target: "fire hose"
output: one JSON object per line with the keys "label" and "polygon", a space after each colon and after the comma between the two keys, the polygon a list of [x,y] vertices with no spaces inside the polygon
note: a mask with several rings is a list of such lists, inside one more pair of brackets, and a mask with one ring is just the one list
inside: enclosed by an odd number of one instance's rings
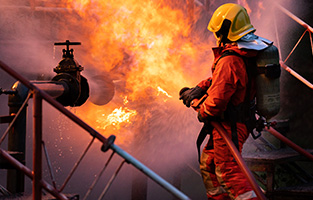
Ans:
{"label": "fire hose", "polygon": [[[258,198],[262,200],[266,200],[266,198],[264,194],[261,190],[254,177],[249,169],[245,163],[240,153],[228,135],[225,129],[220,122],[216,121],[210,121],[211,125],[218,131],[221,136],[225,141],[227,146],[238,164],[240,168],[250,183]],[[199,105],[206,99],[207,95],[205,95],[200,99],[194,99],[191,103],[191,107],[193,107],[196,111],[199,109]]]}
{"label": "fire hose", "polygon": [[[245,163],[239,152],[235,146],[231,139],[228,135],[227,132],[220,122],[216,121],[212,121],[211,124],[219,133],[221,136],[225,141],[232,154],[239,165],[240,168],[252,186],[255,192],[259,199],[266,199],[266,198],[257,183],[249,169]],[[294,143],[270,126],[265,126],[264,124],[263,128],[277,138],[286,144],[293,149],[307,158],[313,161],[313,155]],[[207,98],[207,94],[200,99],[196,99],[192,100],[190,104],[192,108],[194,108],[197,112],[199,108],[201,103]],[[181,94],[188,88],[183,88],[180,93]]]}

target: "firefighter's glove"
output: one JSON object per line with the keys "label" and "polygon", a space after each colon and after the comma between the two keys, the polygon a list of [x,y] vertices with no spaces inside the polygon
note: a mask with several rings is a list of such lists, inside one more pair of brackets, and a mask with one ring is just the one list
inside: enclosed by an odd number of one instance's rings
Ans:
{"label": "firefighter's glove", "polygon": [[187,89],[185,89],[185,91],[180,94],[180,98],[178,99],[183,100],[183,103],[188,107],[190,107],[190,102],[191,104],[192,100],[197,99],[199,99],[207,92],[205,91],[198,86],[195,87]]}
{"label": "firefighter's glove", "polygon": [[200,105],[200,108],[198,112],[198,118],[199,122],[202,122],[206,124],[210,123],[212,121],[216,121],[217,119],[217,117],[212,116],[204,112],[203,105]]}

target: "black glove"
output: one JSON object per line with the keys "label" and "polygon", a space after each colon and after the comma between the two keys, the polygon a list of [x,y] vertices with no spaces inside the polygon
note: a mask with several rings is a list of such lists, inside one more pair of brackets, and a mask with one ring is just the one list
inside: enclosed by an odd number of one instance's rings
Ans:
{"label": "black glove", "polygon": [[180,94],[180,100],[183,100],[183,103],[188,107],[190,107],[190,104],[193,99],[199,99],[207,92],[203,90],[198,86],[195,86],[197,87],[187,89],[185,88],[184,88],[180,91],[184,91]]}

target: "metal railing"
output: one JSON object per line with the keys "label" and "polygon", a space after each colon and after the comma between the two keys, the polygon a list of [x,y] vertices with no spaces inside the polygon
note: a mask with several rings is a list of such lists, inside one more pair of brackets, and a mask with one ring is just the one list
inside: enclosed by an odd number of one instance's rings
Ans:
{"label": "metal railing", "polygon": [[[313,54],[313,43],[312,38],[313,28],[299,18],[283,7],[281,5],[277,4],[276,5],[278,9],[279,9],[288,16],[296,22],[298,23],[305,28],[305,30],[301,37],[300,37],[298,41],[290,52],[289,54],[284,61],[282,59],[280,62],[281,67],[284,69],[293,76],[299,80],[311,89],[313,89],[313,84],[311,83],[295,71],[288,66],[287,67],[286,63],[290,56],[294,51],[302,39],[306,32],[308,32],[310,37],[311,46],[312,56]],[[275,22],[276,32],[277,34],[277,25],[275,20]],[[279,37],[277,37],[278,45],[279,43]],[[279,49],[280,51],[280,47],[278,47]]]}
{"label": "metal railing", "polygon": [[[32,179],[33,199],[41,199],[42,189],[43,188],[58,199],[68,199],[65,195],[61,193],[65,186],[68,180],[74,172],[78,164],[85,154],[85,152],[79,161],[75,165],[69,176],[59,190],[42,179],[42,101],[44,100],[90,134],[93,138],[86,150],[86,152],[95,139],[99,140],[103,144],[102,151],[110,149],[115,153],[116,153],[124,159],[119,168],[112,177],[99,199],[102,198],[122,166],[126,162],[132,165],[154,181],[177,198],[180,199],[191,199],[165,180],[129,154],[116,145],[114,143],[115,136],[111,136],[106,138],[71,112],[45,92],[39,89],[33,84],[1,61],[0,62],[0,67],[10,75],[27,87],[31,92],[33,100],[33,170],[28,169],[27,167],[19,162],[4,150],[0,148],[0,155],[9,162],[16,168],[22,171],[27,176]],[[0,140],[3,141],[8,132],[6,132]]]}

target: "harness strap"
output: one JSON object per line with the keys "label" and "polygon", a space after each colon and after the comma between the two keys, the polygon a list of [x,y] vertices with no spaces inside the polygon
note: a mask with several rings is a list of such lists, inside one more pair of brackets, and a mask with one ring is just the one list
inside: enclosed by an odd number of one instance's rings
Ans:
{"label": "harness strap", "polygon": [[213,144],[211,136],[212,136],[213,126],[211,124],[205,123],[204,124],[199,134],[196,142],[197,146],[198,158],[199,164],[200,162],[200,148],[203,142],[207,135],[211,135],[210,136],[208,143],[206,147],[207,150],[212,149],[213,149]]}

